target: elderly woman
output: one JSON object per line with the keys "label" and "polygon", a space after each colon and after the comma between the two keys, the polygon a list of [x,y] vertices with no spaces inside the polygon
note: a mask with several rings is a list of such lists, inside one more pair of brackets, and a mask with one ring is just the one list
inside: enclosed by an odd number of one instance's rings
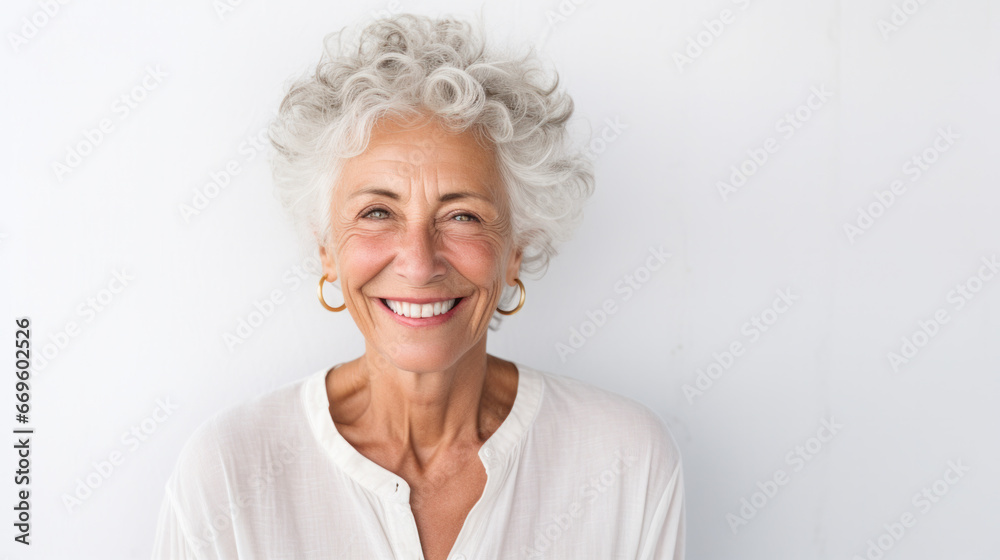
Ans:
{"label": "elderly woman", "polygon": [[[318,246],[323,276],[318,279],[320,303],[331,312],[347,311],[365,337],[365,353],[221,413],[204,423],[186,444],[166,488],[154,550],[156,558],[495,559],[682,559],[684,519],[681,459],[668,430],[658,416],[640,403],[572,379],[487,354],[487,335],[494,314],[513,315],[526,303],[521,274],[540,273],[577,221],[594,180],[586,159],[568,148],[566,125],[574,105],[531,55],[513,58],[485,48],[481,32],[460,21],[404,15],[375,22],[355,35],[333,34],[315,73],[293,84],[270,131],[279,196]],[[508,286],[519,298],[513,309],[502,295]],[[337,282],[344,303],[329,304]]]}

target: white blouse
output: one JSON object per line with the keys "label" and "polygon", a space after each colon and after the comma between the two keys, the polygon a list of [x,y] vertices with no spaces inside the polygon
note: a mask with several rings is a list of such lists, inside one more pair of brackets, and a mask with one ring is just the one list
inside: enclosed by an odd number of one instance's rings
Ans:
{"label": "white blouse", "polygon": [[[166,485],[153,551],[153,559],[224,558],[269,559],[423,559],[406,481],[362,455],[339,434],[329,412],[325,369],[250,401],[222,411],[201,425],[187,442]],[[515,364],[519,370],[517,394],[508,416],[477,452],[488,475],[483,495],[469,512],[449,556],[451,560],[508,559],[684,559],[684,523],[682,457],[667,427],[659,417],[641,403],[574,379]]]}

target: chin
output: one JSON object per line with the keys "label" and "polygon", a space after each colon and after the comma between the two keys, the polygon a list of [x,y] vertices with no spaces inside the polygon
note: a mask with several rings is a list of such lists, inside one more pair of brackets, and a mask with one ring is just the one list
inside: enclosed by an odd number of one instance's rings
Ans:
{"label": "chin", "polygon": [[403,345],[387,352],[383,353],[387,361],[399,369],[416,373],[443,371],[456,363],[460,357],[453,346],[445,344],[440,347],[436,345],[429,346],[413,344],[415,345]]}

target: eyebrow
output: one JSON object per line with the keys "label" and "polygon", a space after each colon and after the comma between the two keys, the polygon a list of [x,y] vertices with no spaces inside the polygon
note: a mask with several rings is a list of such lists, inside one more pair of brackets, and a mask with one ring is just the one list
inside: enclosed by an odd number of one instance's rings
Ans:
{"label": "eyebrow", "polygon": [[[368,194],[387,197],[397,201],[400,200],[400,195],[393,191],[387,189],[375,187],[365,187],[349,195],[349,199],[359,195]],[[456,199],[467,198],[476,198],[493,203],[488,197],[479,193],[464,191],[456,191],[441,195],[439,202],[445,202]]]}

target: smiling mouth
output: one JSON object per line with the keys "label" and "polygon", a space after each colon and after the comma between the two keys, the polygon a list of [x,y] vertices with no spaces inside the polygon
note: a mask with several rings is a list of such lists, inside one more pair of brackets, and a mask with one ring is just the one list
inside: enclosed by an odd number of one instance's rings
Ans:
{"label": "smiling mouth", "polygon": [[380,301],[389,309],[398,315],[411,318],[427,318],[447,313],[464,298],[458,298],[431,303],[422,304],[403,302],[381,298]]}

